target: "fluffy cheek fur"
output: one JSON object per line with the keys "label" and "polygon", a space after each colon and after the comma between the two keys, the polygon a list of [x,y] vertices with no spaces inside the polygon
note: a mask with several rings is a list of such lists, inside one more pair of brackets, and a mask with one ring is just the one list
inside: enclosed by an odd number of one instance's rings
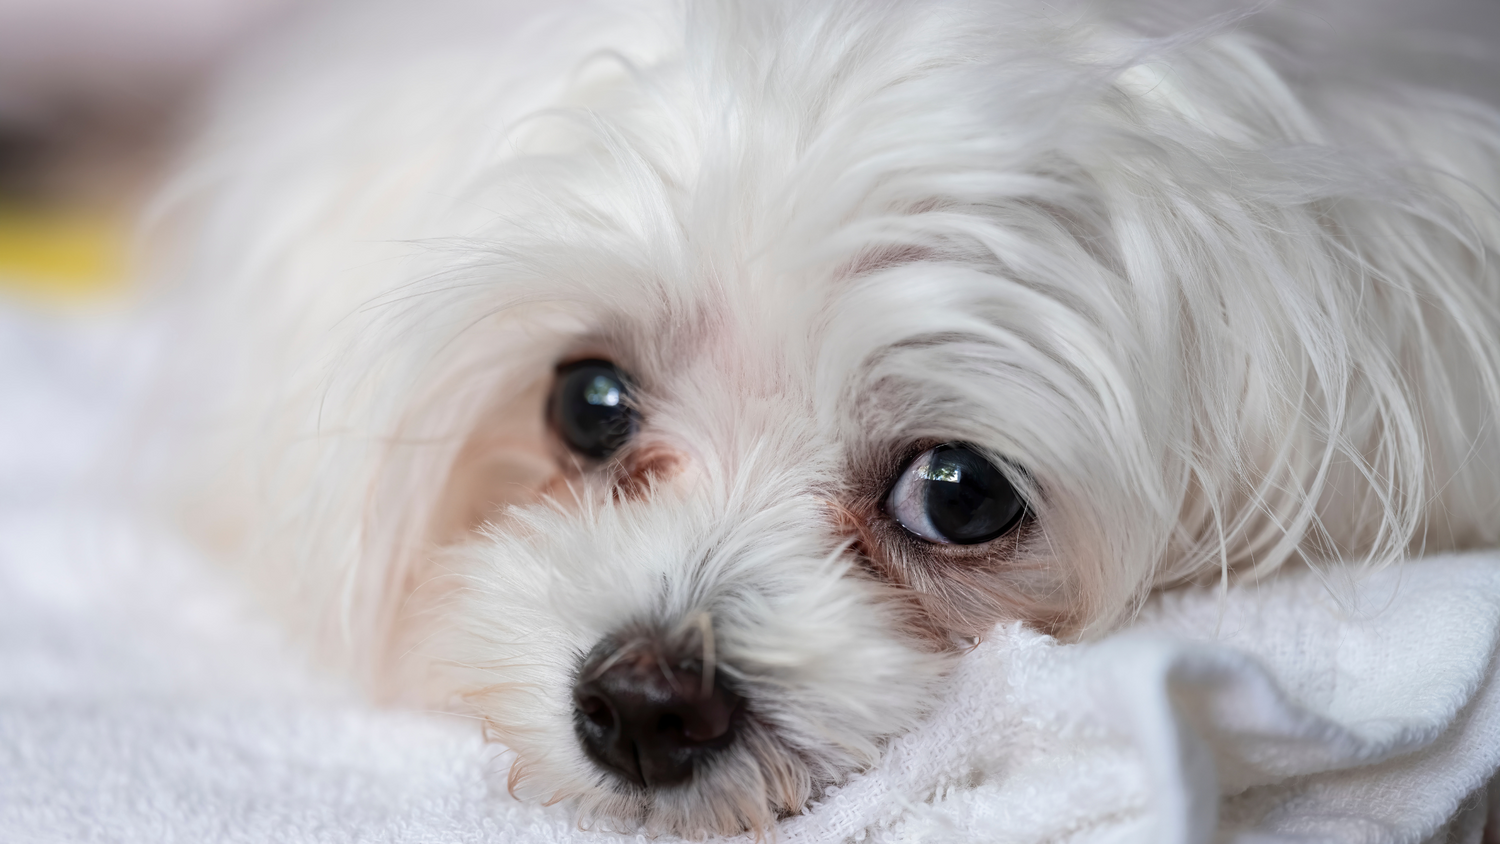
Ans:
{"label": "fluffy cheek fur", "polygon": [[[448,560],[456,577],[439,635],[451,682],[481,714],[493,735],[518,754],[510,784],[516,793],[545,800],[575,799],[586,816],[618,824],[684,832],[764,829],[780,815],[800,810],[817,789],[874,760],[881,739],[918,718],[947,659],[904,631],[900,604],[886,588],[851,571],[847,554],[829,541],[819,502],[807,495],[772,495],[743,483],[739,489],[680,496],[662,489],[632,501],[607,501],[572,513],[541,505],[513,514],[504,532],[494,531]],[[575,734],[572,690],[584,657],[602,641],[632,628],[693,641],[746,699],[735,743],[682,786],[648,791],[629,785],[585,759]]]}

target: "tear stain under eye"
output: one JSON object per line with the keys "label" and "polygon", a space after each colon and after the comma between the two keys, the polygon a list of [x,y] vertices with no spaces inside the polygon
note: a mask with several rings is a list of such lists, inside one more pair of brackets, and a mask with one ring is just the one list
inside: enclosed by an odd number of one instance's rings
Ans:
{"label": "tear stain under eye", "polygon": [[680,453],[664,446],[647,445],[639,448],[628,448],[625,454],[611,466],[614,500],[621,501],[642,500],[649,494],[654,485],[668,481],[682,473],[687,465],[687,458]]}
{"label": "tear stain under eye", "polygon": [[899,577],[899,568],[891,566],[880,551],[867,519],[854,510],[840,502],[824,498],[823,503],[828,507],[833,519],[835,534],[847,538],[848,550],[863,569],[880,581],[904,586],[904,578]]}
{"label": "tear stain under eye", "polygon": [[1061,584],[1037,592],[1034,576],[1038,566],[1051,570],[1056,563],[1027,555],[1024,550],[1042,539],[1041,525],[1031,507],[1012,531],[986,544],[973,546],[934,546],[910,535],[882,512],[881,499],[866,495],[849,504],[825,498],[834,532],[846,540],[860,571],[904,597],[905,628],[941,650],[965,649],[997,622],[1018,620],[1047,635],[1064,635],[1070,627],[1069,605],[1054,606]]}
{"label": "tear stain under eye", "polygon": [[919,641],[938,650],[950,649],[953,641],[951,632],[937,624],[935,616],[927,609],[926,602],[932,598],[913,587],[902,566],[889,558],[868,519],[841,502],[825,499],[834,523],[835,532],[846,538],[848,552],[863,571],[875,581],[888,586],[891,603],[896,605],[901,625]]}

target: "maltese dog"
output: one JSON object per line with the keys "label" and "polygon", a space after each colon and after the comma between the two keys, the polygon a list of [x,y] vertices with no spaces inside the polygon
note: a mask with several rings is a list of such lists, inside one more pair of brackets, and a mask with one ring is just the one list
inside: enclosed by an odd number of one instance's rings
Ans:
{"label": "maltese dog", "polygon": [[514,754],[512,793],[574,805],[583,819],[617,828],[693,834],[763,830],[864,766],[926,711],[953,662],[1002,620],[1072,639],[1100,634],[1128,620],[1152,589],[1262,576],[1284,565],[1377,566],[1420,552],[1500,543],[1500,112],[1462,94],[1402,82],[1368,54],[1325,47],[1337,26],[1294,10],[1170,9],[1139,2],[1008,0],[347,0],[314,6],[218,84],[162,212],[163,273],[182,280],[181,361],[194,373],[189,524],[256,581],[270,608],[383,698],[470,711]]}

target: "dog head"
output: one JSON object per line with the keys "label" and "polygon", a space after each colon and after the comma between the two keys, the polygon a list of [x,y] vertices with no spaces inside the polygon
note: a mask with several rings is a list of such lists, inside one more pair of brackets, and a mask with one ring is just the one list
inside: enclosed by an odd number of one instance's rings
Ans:
{"label": "dog head", "polygon": [[[234,87],[186,185],[212,187],[191,229],[206,304],[194,318],[231,347],[225,416],[245,555],[276,588],[296,587],[353,661],[401,692],[463,701],[516,753],[512,787],[630,825],[688,832],[762,828],[863,764],[924,712],[949,661],[1001,619],[1018,619],[1065,637],[1110,628],[1152,588],[1327,552],[1389,560],[1422,531],[1435,545],[1493,537],[1495,485],[1473,450],[1494,396],[1470,402],[1456,383],[1495,384],[1494,308],[1471,282],[1496,233],[1460,225],[1466,205],[1383,163],[1334,154],[1336,134],[1370,136],[1401,110],[1359,87],[1295,90],[1242,32],[1142,44],[1085,3],[721,3],[674,10],[610,3],[543,20],[506,8],[500,22],[456,25],[423,42],[420,20],[350,29],[347,9]],[[1427,249],[1407,250],[1394,230],[1421,231]]]}
{"label": "dog head", "polygon": [[[765,826],[873,759],[881,743],[922,715],[952,655],[1003,618],[1023,618],[1058,632],[1090,622],[1089,597],[1139,588],[1097,548],[1064,548],[1086,522],[1162,521],[1128,485],[1150,424],[1117,416],[1139,336],[1110,306],[1059,307],[1061,290],[1111,282],[1081,234],[1101,221],[1070,184],[1026,171],[1035,150],[997,130],[1035,104],[992,97],[994,65],[913,74],[942,43],[912,51],[911,65],[878,67],[890,54],[821,56],[849,39],[895,51],[913,20],[872,18],[852,7],[815,23],[798,59],[783,64],[693,68],[693,54],[638,67],[611,57],[585,70],[576,111],[546,114],[512,138],[524,152],[501,165],[483,259],[423,292],[475,323],[456,344],[479,358],[460,369],[495,379],[443,487],[444,553],[414,577],[408,609],[450,681],[518,758],[510,774],[517,794],[578,801],[590,815],[661,830],[730,832]],[[486,304],[456,302],[479,276]],[[442,407],[456,390],[448,383],[427,399]],[[1005,210],[989,206],[1001,195],[1019,200]],[[777,46],[756,45],[759,63]],[[854,91],[831,81],[847,72]]]}

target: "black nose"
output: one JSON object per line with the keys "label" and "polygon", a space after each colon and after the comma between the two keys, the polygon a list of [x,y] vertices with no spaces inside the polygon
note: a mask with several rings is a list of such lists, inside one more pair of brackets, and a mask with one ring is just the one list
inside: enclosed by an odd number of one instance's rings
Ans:
{"label": "black nose", "polygon": [[576,728],[587,755],[597,764],[642,787],[660,787],[684,782],[692,776],[695,765],[733,742],[740,699],[714,677],[706,678],[698,664],[669,659],[657,647],[645,645],[626,649],[600,648],[585,662],[574,690]]}

